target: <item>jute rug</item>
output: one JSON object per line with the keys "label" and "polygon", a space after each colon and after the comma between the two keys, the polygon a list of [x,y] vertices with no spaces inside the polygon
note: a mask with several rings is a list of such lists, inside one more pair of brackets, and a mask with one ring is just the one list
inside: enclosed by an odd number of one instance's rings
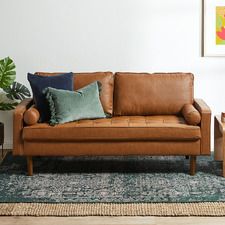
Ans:
{"label": "jute rug", "polygon": [[130,203],[124,204],[102,203],[90,203],[92,204],[84,203],[48,204],[43,203],[0,203],[0,216],[225,216],[225,203]]}
{"label": "jute rug", "polygon": [[212,157],[198,157],[198,163],[197,174],[193,176],[188,175],[189,165],[189,160],[185,160],[184,157],[113,157],[45,158],[34,158],[34,176],[30,177],[26,176],[26,160],[22,157],[13,157],[9,152],[0,166],[0,215],[25,216],[23,215],[34,216],[225,216],[225,180],[221,175],[222,162],[215,162]]}

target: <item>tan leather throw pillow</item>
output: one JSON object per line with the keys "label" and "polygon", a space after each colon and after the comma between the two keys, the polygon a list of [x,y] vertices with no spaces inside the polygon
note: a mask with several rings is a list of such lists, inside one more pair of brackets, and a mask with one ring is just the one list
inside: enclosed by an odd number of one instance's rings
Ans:
{"label": "tan leather throw pillow", "polygon": [[23,118],[25,123],[28,125],[32,125],[36,124],[39,120],[40,118],[40,114],[38,110],[33,106],[31,106],[24,114],[24,118]]}
{"label": "tan leather throw pillow", "polygon": [[198,125],[201,121],[201,116],[200,114],[195,107],[191,104],[185,104],[182,109],[182,115],[183,115],[186,122],[190,125]]}

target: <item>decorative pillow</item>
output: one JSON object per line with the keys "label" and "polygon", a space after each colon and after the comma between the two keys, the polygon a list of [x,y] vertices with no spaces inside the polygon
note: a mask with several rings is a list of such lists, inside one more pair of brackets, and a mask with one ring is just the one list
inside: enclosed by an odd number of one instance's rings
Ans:
{"label": "decorative pillow", "polygon": [[201,121],[201,116],[199,112],[194,107],[192,104],[185,104],[182,109],[182,115],[183,115],[186,122],[190,125],[198,125]]}
{"label": "decorative pillow", "polygon": [[47,102],[43,93],[43,90],[48,87],[59,88],[59,89],[68,90],[73,90],[73,83],[74,79],[73,77],[73,73],[69,73],[53,76],[45,76],[35,75],[28,73],[28,78],[33,94],[34,102],[37,108],[40,113],[40,122],[44,122],[49,121],[50,117],[50,114]]}
{"label": "decorative pillow", "polygon": [[39,112],[35,107],[34,105],[32,106],[27,110],[26,111],[24,114],[24,118],[23,116],[24,122],[28,125],[33,125],[37,123],[38,123],[40,117],[40,113]]}
{"label": "decorative pillow", "polygon": [[99,96],[99,90],[98,83],[94,82],[76,91],[69,91],[56,89],[50,87],[45,89],[44,92],[46,94],[46,98],[49,104],[51,115],[50,122],[49,120],[50,125],[54,125],[82,119],[88,119],[105,118],[104,110],[103,110]]}

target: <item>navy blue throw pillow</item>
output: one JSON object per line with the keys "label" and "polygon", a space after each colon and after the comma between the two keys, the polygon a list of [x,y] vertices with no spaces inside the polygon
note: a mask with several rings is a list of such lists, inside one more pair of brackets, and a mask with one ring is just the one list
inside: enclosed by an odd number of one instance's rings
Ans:
{"label": "navy blue throw pillow", "polygon": [[62,74],[54,76],[47,76],[35,75],[28,73],[27,77],[31,87],[33,94],[34,103],[39,111],[40,115],[40,121],[38,122],[48,122],[50,118],[50,113],[48,103],[43,92],[44,88],[50,87],[58,89],[68,90],[72,91],[74,86],[73,85],[73,81],[74,81],[73,77],[73,73],[72,72],[70,73]]}

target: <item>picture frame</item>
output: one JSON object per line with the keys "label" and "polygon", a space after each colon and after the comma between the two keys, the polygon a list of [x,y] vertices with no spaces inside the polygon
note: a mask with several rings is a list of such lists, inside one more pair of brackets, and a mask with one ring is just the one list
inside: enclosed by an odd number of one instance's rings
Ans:
{"label": "picture frame", "polygon": [[202,29],[203,36],[202,51],[202,56],[225,56],[225,0],[202,0],[202,18],[203,22]]}

